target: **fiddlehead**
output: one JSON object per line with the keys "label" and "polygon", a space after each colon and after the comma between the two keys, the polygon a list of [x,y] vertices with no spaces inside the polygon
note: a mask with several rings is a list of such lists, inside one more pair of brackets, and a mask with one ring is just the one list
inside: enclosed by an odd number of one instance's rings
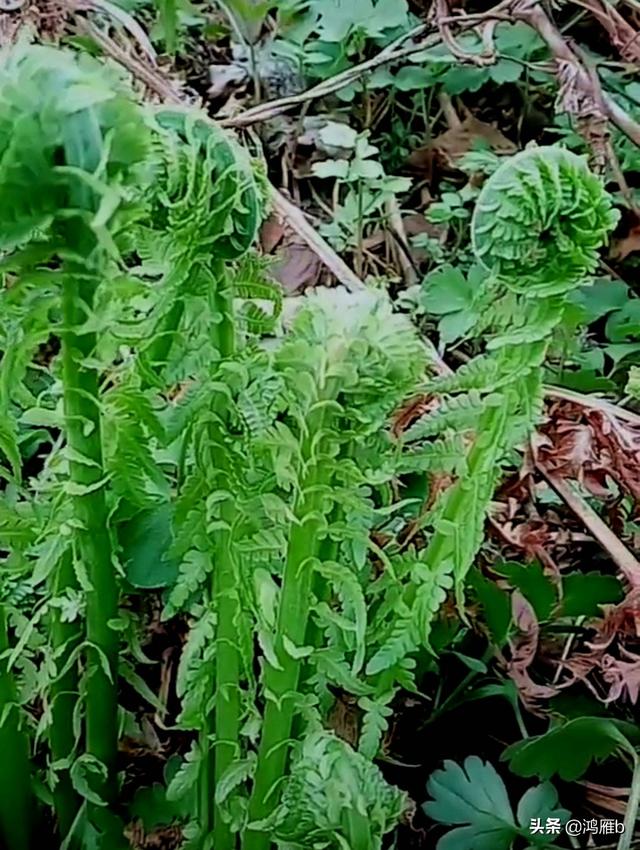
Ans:
{"label": "fiddlehead", "polygon": [[293,848],[305,848],[313,846],[349,847],[353,850],[369,850],[380,847],[383,836],[394,828],[408,805],[403,792],[386,783],[377,766],[334,735],[323,730],[311,733],[305,741],[285,786],[282,801],[273,819],[273,835],[286,846]]}
{"label": "fiddlehead", "polygon": [[[262,218],[264,191],[255,165],[233,138],[196,110],[162,107],[155,114],[156,137],[155,152],[156,177],[150,199],[147,224],[140,233],[143,250],[153,257],[161,255],[167,271],[152,318],[154,328],[145,358],[152,366],[161,366],[167,359],[174,336],[182,321],[186,296],[199,294],[213,297],[214,307],[224,314],[228,300],[235,295],[232,277],[224,273],[220,264],[244,256],[254,241]],[[241,297],[251,297],[251,293],[243,291]],[[260,292],[252,297],[263,297]]]}
{"label": "fiddlehead", "polygon": [[588,170],[585,158],[557,146],[525,150],[505,162],[486,183],[478,199],[472,222],[472,236],[474,251],[479,260],[510,289],[531,298],[542,298],[567,291],[582,284],[597,266],[598,252],[618,219],[600,179]]}
{"label": "fiddlehead", "polygon": [[[0,250],[11,250],[30,240],[51,237],[56,225],[72,211],[81,216],[80,195],[91,196],[94,215],[109,190],[110,209],[117,209],[116,198],[126,192],[126,184],[140,183],[148,145],[148,135],[143,127],[139,109],[127,96],[127,90],[119,76],[93,60],[48,48],[30,46],[5,51],[1,60],[2,85],[0,99]],[[87,169],[70,159],[69,153],[74,144],[87,150],[93,145],[94,160]],[[103,220],[109,221],[105,206]]]}
{"label": "fiddlehead", "polygon": [[[431,617],[443,597],[447,576],[454,576],[458,604],[462,604],[465,577],[482,542],[484,520],[507,455],[533,428],[542,409],[542,370],[550,338],[563,315],[565,293],[583,284],[598,263],[598,249],[604,244],[618,217],[600,180],[589,172],[584,159],[558,147],[526,150],[504,163],[482,188],[472,220],[472,240],[475,253],[490,274],[493,286],[509,293],[508,321],[499,321],[485,353],[465,364],[456,374],[432,381],[429,390],[445,397],[440,410],[431,413],[415,424],[405,438],[410,443],[461,425],[469,435],[470,444],[456,482],[442,494],[425,522],[433,528],[427,546],[415,557],[437,580],[414,580],[404,594],[400,608],[407,623],[418,623],[423,642],[427,637]],[[378,672],[399,661],[398,636],[390,621],[385,642],[369,664],[369,669]],[[445,396],[468,392],[468,401],[456,398],[454,403]],[[415,637],[404,639],[410,653],[418,642]]]}
{"label": "fiddlehead", "polygon": [[200,259],[212,257],[225,260],[233,260],[243,255],[254,242],[262,214],[261,188],[256,177],[256,171],[244,150],[225,132],[199,112],[193,110],[161,107],[155,115],[158,130],[156,191],[151,196],[150,216],[157,228],[168,234],[172,242]]}
{"label": "fiddlehead", "polygon": [[[194,463],[209,492],[221,493],[204,560],[215,552],[215,570],[209,569],[212,585],[206,601],[215,614],[215,695],[205,694],[200,720],[201,744],[199,828],[204,836],[212,829],[215,846],[223,850],[235,844],[229,821],[224,816],[220,799],[214,800],[214,790],[237,757],[240,746],[242,661],[238,646],[238,629],[243,617],[238,589],[238,568],[232,546],[237,519],[234,499],[236,469],[243,467],[231,432],[235,393],[224,383],[223,370],[238,359],[239,342],[233,300],[238,294],[234,276],[226,264],[245,255],[253,242],[262,217],[263,193],[254,164],[230,136],[197,111],[162,107],[155,113],[156,143],[155,147],[156,183],[150,195],[147,245],[153,250],[159,236],[167,270],[153,317],[155,327],[145,357],[151,371],[167,361],[173,337],[182,323],[187,299],[194,298],[204,316],[210,355],[204,378],[217,386],[203,400],[194,429]],[[216,746],[210,746],[214,729]]]}

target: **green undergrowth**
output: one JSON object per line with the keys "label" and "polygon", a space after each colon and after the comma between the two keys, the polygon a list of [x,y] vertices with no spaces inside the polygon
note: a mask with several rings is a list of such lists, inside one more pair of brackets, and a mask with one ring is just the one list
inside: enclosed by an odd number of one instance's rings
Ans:
{"label": "green undergrowth", "polygon": [[[395,307],[384,288],[319,289],[299,299],[293,317],[282,315],[282,295],[250,248],[267,211],[265,166],[199,110],[140,104],[120,72],[82,53],[22,45],[2,53],[0,72],[0,252],[5,284],[0,312],[1,587],[0,604],[0,736],[6,756],[0,767],[0,828],[7,850],[40,846],[42,829],[64,848],[121,849],[129,816],[118,749],[121,738],[141,733],[141,720],[121,699],[126,687],[154,714],[168,711],[144,678],[143,622],[131,600],[152,590],[161,598],[162,621],[188,625],[174,684],[179,707],[172,729],[188,745],[167,766],[164,784],[136,797],[131,808],[151,831],[170,813],[193,850],[267,850],[271,847],[379,850],[411,812],[411,800],[381,771],[397,698],[410,694],[421,700],[422,677],[449,651],[475,674],[487,672],[485,663],[464,654],[456,636],[467,627],[467,598],[485,607],[491,647],[503,647],[512,630],[509,593],[519,588],[540,607],[540,621],[556,609],[571,617],[588,615],[578,603],[568,609],[571,581],[590,584],[591,608],[618,598],[619,584],[567,575],[562,598],[541,572],[534,593],[515,567],[504,565],[509,591],[490,583],[475,569],[486,517],[504,470],[540,420],[545,360],[617,220],[612,200],[583,158],[560,145],[528,150],[500,164],[476,198],[470,226],[475,267],[461,277],[484,307],[464,328],[483,338],[482,350],[450,377],[435,377],[417,323]],[[505,847],[522,835],[528,810],[521,800],[515,817],[495,769],[474,757],[431,778],[427,811],[435,821],[483,830],[474,807],[447,814],[446,788],[467,788],[475,773],[489,778],[504,815],[496,829]],[[550,814],[559,811],[548,763],[540,767],[540,749],[514,748],[507,755],[525,776],[541,775],[545,783],[530,790]],[[595,721],[593,759],[620,752],[637,768],[632,732]],[[358,717],[355,734],[340,736],[331,720],[340,695],[352,699]],[[405,428],[391,427],[399,410],[426,394],[435,403]],[[168,49],[176,32],[171,4],[161,4]],[[336,21],[320,12],[322,34],[331,45]],[[457,699],[455,691],[433,708],[442,714]],[[412,485],[439,480],[447,486],[419,491]]]}

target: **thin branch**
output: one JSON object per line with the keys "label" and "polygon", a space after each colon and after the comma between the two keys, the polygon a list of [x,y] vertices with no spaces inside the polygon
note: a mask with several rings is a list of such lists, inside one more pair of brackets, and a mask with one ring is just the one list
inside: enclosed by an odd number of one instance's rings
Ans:
{"label": "thin branch", "polygon": [[[577,83],[584,90],[589,92],[592,88],[592,82],[587,71],[542,7],[536,0],[524,0],[513,9],[514,18],[525,22],[535,29],[545,42],[556,61],[567,63],[575,68]],[[634,121],[622,107],[609,95],[603,92],[603,104],[609,119],[632,141],[640,148],[640,125]]]}
{"label": "thin branch", "polygon": [[128,53],[115,42],[112,38],[91,22],[81,17],[76,17],[75,26],[78,32],[90,36],[102,49],[105,53],[126,68],[150,90],[166,101],[177,103],[184,102],[178,91],[172,87],[168,81],[154,68],[147,65],[142,61]]}
{"label": "thin branch", "polygon": [[124,9],[107,0],[66,0],[67,7],[73,12],[82,11],[92,11],[103,14],[120,24],[135,40],[155,67],[157,55],[143,27]]}
{"label": "thin branch", "polygon": [[316,99],[325,97],[350,85],[368,73],[383,65],[397,61],[436,45],[440,42],[440,36],[435,33],[416,44],[401,47],[407,40],[414,39],[424,34],[428,29],[427,25],[423,24],[416,27],[393,42],[374,57],[351,67],[303,92],[261,104],[247,110],[236,116],[224,119],[219,122],[221,126],[232,127],[240,127],[270,119],[295,106]]}
{"label": "thin branch", "polygon": [[562,479],[550,471],[540,462],[536,461],[535,466],[551,486],[605,550],[623,574],[632,588],[636,589],[640,588],[640,563],[633,554],[605,523],[580,494],[572,483]]}
{"label": "thin branch", "polygon": [[347,290],[354,292],[364,289],[365,285],[308,221],[300,209],[292,203],[271,184],[270,189],[270,199],[276,212],[298,233],[309,247]]}
{"label": "thin branch", "polygon": [[547,398],[556,400],[567,401],[580,405],[587,408],[600,410],[613,417],[627,422],[640,427],[640,414],[628,410],[618,405],[596,396],[587,395],[559,387],[551,386],[545,386],[545,394]]}

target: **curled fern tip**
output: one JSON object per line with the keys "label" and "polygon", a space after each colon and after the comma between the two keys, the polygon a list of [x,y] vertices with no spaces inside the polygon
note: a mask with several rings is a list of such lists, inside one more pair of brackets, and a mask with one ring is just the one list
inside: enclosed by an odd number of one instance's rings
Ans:
{"label": "curled fern tip", "polygon": [[503,280],[508,287],[522,294],[542,297],[567,291],[581,284],[596,269],[599,251],[619,218],[600,179],[589,170],[585,158],[557,146],[529,148],[507,160],[487,182],[480,193],[472,222],[472,239],[475,253],[488,270]]}

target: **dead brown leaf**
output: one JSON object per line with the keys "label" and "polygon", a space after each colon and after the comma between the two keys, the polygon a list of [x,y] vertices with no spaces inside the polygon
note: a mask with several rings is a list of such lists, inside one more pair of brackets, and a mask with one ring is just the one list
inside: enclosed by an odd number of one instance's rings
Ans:
{"label": "dead brown leaf", "polygon": [[589,408],[569,402],[557,402],[550,407],[548,421],[536,438],[534,447],[536,459],[551,473],[562,478],[570,478],[579,482],[593,495],[600,498],[611,498],[610,483],[614,480],[640,507],[640,427],[621,421],[604,410]]}
{"label": "dead brown leaf", "polygon": [[463,121],[434,138],[430,143],[414,151],[409,157],[408,163],[414,169],[430,173],[433,169],[434,160],[446,168],[456,168],[459,160],[472,149],[477,141],[485,141],[495,153],[502,154],[514,153],[518,147],[506,137],[501,131],[491,124],[483,122],[470,113]]}
{"label": "dead brown leaf", "polygon": [[139,821],[126,828],[126,836],[134,850],[178,850],[183,844],[184,840],[181,828],[177,826],[161,827],[147,834]]}
{"label": "dead brown leaf", "polygon": [[601,664],[602,678],[609,686],[609,691],[604,702],[609,703],[625,697],[633,706],[637,703],[640,692],[640,657],[621,646],[619,651],[623,658],[617,658],[609,654],[604,655]]}
{"label": "dead brown leaf", "polygon": [[558,689],[552,686],[540,684],[534,681],[531,676],[529,670],[537,654],[539,642],[539,624],[533,608],[519,591],[513,591],[512,596],[512,616],[520,634],[509,642],[511,650],[511,658],[506,664],[506,671],[517,687],[519,696],[524,706],[533,714],[539,716],[543,714],[539,704],[543,700],[550,699],[558,693]]}
{"label": "dead brown leaf", "polygon": [[271,275],[281,284],[286,293],[292,294],[308,287],[312,287],[318,284],[322,267],[322,263],[317,255],[301,237],[281,221],[279,217],[272,215],[267,219],[262,228],[260,237],[263,253],[274,256],[274,263],[270,270]]}
{"label": "dead brown leaf", "polygon": [[627,22],[611,3],[600,0],[573,0],[576,4],[588,9],[604,28],[609,36],[612,43],[618,50],[622,58],[631,62],[640,63],[640,44],[638,40],[639,33]]}

